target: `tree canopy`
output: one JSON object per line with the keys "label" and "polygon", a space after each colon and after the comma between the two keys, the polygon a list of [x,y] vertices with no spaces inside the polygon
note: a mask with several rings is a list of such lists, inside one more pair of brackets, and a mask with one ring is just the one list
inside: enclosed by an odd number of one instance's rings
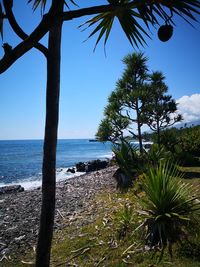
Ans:
{"label": "tree canopy", "polygon": [[181,114],[176,114],[177,108],[177,104],[171,95],[167,95],[168,88],[164,81],[165,79],[163,73],[159,71],[149,72],[147,65],[148,59],[141,53],[132,53],[134,54],[129,54],[121,61],[125,64],[125,68],[121,78],[117,81],[115,90],[111,94],[108,99],[108,103],[104,111],[104,117],[99,126],[96,136],[98,140],[103,141],[109,140],[113,142],[124,139],[124,132],[133,138],[138,139],[141,153],[142,153],[142,126],[145,124],[149,126],[151,130],[157,132],[157,141],[159,145],[160,133],[161,131],[166,128],[181,120],[182,118]]}

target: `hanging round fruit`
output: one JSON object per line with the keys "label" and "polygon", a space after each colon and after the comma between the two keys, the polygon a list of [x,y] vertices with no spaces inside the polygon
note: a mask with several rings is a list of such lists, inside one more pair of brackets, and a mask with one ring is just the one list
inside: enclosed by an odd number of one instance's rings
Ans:
{"label": "hanging round fruit", "polygon": [[166,24],[164,25],[162,25],[158,30],[158,36],[159,40],[163,41],[161,42],[165,42],[167,41],[172,37],[173,33],[173,26]]}

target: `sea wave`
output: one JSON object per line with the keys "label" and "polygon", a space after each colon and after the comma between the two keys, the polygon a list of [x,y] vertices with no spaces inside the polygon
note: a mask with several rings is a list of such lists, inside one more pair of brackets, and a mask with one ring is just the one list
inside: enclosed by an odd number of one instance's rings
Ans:
{"label": "sea wave", "polygon": [[[39,176],[34,176],[26,179],[20,180],[16,181],[18,182],[6,183],[0,183],[0,187],[7,186],[16,185],[20,185],[26,190],[32,190],[36,188],[41,187],[42,183],[42,177],[41,175]],[[86,173],[84,172],[75,172],[74,174],[70,172],[68,172],[66,171],[70,168],[58,168],[56,171],[56,182],[63,181],[71,178],[80,176],[84,174]]]}
{"label": "sea wave", "polygon": [[110,153],[98,156],[99,159],[111,159],[112,157],[112,152],[110,152]]}

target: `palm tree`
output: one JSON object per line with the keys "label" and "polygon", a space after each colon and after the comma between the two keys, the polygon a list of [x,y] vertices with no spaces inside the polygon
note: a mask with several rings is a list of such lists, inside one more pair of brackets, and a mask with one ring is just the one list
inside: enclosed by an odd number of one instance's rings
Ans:
{"label": "palm tree", "polygon": [[[60,80],[60,60],[61,34],[63,22],[84,16],[91,15],[96,15],[85,23],[89,27],[97,25],[90,35],[90,37],[99,32],[96,45],[104,35],[105,37],[104,43],[106,44],[115,18],[119,20],[123,30],[131,44],[136,46],[146,44],[144,36],[149,36],[148,31],[150,25],[159,25],[158,18],[163,20],[165,23],[173,25],[173,14],[178,15],[186,20],[188,19],[195,20],[194,14],[200,14],[199,10],[200,4],[199,0],[183,0],[165,1],[161,1],[129,0],[108,0],[108,4],[73,10],[64,11],[64,4],[67,8],[69,2],[75,4],[74,0],[51,0],[49,9],[33,32],[27,35],[18,24],[12,11],[13,0],[0,0],[0,32],[3,36],[3,24],[6,19],[13,30],[22,40],[17,46],[13,48],[8,44],[4,46],[4,55],[0,61],[0,73],[4,72],[21,57],[28,51],[34,47],[43,53],[47,60],[46,116],[43,159],[42,198],[42,209],[41,213],[39,237],[38,241],[36,267],[44,267],[49,266],[55,206],[55,178],[56,154],[59,102]],[[46,6],[47,0],[29,0],[28,3],[32,2],[34,10],[40,5],[43,13]],[[48,48],[38,42],[49,32]],[[141,25],[141,21],[145,23],[147,30]]]}

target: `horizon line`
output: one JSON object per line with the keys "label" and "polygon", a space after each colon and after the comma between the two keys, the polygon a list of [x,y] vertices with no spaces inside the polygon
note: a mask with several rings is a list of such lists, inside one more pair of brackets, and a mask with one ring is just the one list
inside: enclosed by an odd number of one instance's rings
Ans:
{"label": "horizon line", "polygon": [[[0,139],[0,141],[42,141],[45,139],[37,138],[32,138],[34,139],[30,138],[26,138],[24,139]],[[93,137],[94,138],[89,138],[89,137],[87,138],[59,138],[56,140],[84,140],[97,139]]]}

